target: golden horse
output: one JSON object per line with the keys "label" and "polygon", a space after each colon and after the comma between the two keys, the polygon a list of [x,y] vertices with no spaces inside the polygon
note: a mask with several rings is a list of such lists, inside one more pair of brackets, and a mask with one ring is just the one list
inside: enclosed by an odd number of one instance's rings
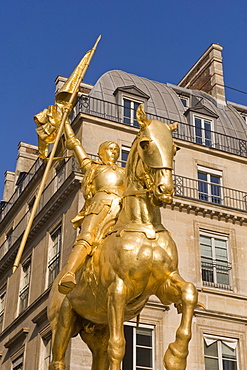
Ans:
{"label": "golden horse", "polygon": [[161,224],[160,206],[164,203],[171,203],[174,191],[172,176],[173,157],[176,151],[171,132],[176,128],[176,123],[169,125],[156,120],[148,120],[142,108],[138,108],[137,116],[140,127],[140,131],[133,143],[129,154],[126,168],[125,189],[122,208],[117,222],[108,236],[99,243],[92,256],[88,256],[84,267],[76,273],[77,285],[67,296],[58,293],[58,282],[65,271],[60,272],[53,285],[49,299],[48,314],[52,330],[52,359],[49,370],[65,370],[65,353],[71,337],[79,334],[92,352],[92,370],[119,370],[125,353],[124,322],[132,319],[140,313],[151,295],[156,295],[165,306],[174,303],[182,317],[176,333],[175,341],[170,344],[164,355],[164,365],[167,370],[185,370],[188,353],[188,345],[191,338],[191,328],[193,313],[198,303],[197,290],[193,284],[185,281],[179,274],[177,248],[169,233]]}

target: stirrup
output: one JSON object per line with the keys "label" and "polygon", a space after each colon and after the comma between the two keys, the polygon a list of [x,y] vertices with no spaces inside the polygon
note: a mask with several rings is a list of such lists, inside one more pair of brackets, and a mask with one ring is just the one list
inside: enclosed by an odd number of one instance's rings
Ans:
{"label": "stirrup", "polygon": [[63,294],[67,294],[71,291],[73,290],[76,285],[76,283],[75,274],[72,272],[66,272],[61,279],[58,284],[58,288],[59,292]]}

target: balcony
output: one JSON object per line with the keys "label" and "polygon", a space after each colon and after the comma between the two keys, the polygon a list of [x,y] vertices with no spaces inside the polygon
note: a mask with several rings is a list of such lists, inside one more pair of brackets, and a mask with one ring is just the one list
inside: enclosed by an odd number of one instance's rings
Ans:
{"label": "balcony", "polygon": [[[209,138],[209,131],[205,129],[200,128],[200,137],[194,126],[183,122],[179,122],[178,129],[173,132],[173,137],[182,140],[208,147],[232,154],[247,158],[247,140],[244,140],[220,133],[214,131],[210,131],[210,139],[203,140],[202,138]],[[86,114],[127,125],[124,120],[123,106],[88,96],[82,96],[78,101],[74,108],[72,116],[71,115],[72,121],[78,114],[82,113]],[[173,122],[170,119],[163,117],[147,113],[148,119],[156,119],[169,124]]]}
{"label": "balcony", "polygon": [[206,261],[205,257],[204,256],[201,264],[203,285],[207,287],[211,287],[226,290],[232,290],[232,288],[229,283],[230,279],[229,273],[232,268],[231,263],[227,261],[219,261],[211,259],[211,260]]}
{"label": "balcony", "polygon": [[[197,180],[181,176],[175,175],[174,176],[175,192],[175,196],[177,196],[198,201],[204,202],[218,206],[231,209],[240,211],[247,212],[247,192],[240,191],[235,189],[225,187],[218,185],[200,180]],[[214,190],[210,194],[204,190],[210,188]]]}

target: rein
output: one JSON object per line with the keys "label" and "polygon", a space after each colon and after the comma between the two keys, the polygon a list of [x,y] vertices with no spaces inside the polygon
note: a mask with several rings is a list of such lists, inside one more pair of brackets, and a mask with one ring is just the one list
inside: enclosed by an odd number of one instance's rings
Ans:
{"label": "rein", "polygon": [[123,197],[123,198],[129,196],[138,196],[146,194],[151,191],[147,189],[143,189],[145,190],[131,190],[124,192]]}

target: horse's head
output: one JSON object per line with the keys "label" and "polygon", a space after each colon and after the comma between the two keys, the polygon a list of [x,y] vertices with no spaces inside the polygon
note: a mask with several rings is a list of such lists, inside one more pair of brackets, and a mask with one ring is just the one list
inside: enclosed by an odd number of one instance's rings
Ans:
{"label": "horse's head", "polygon": [[143,109],[143,105],[140,105],[137,110],[136,117],[137,115],[137,120],[141,128],[138,137],[137,149],[140,157],[143,162],[146,175],[152,196],[152,203],[159,206],[163,203],[171,203],[173,199],[174,189],[174,185],[172,177],[173,162],[173,158],[176,153],[177,148],[173,141],[172,135],[172,131],[176,129],[178,124],[177,122],[169,125],[157,120],[148,120]]}

